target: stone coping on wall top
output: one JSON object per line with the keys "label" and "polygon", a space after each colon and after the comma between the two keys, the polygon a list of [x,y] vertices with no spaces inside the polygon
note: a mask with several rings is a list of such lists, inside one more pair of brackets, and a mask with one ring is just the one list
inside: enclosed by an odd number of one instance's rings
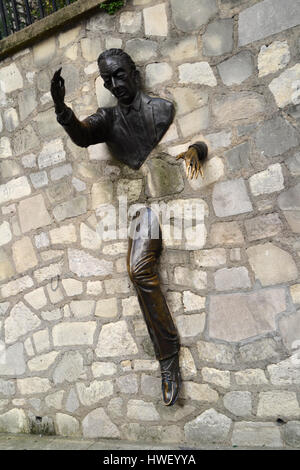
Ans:
{"label": "stone coping on wall top", "polygon": [[21,30],[1,40],[0,41],[0,61],[10,55],[27,46],[38,39],[48,35],[62,26],[70,22],[91,10],[96,8],[106,0],[77,0],[76,2],[65,7]]}

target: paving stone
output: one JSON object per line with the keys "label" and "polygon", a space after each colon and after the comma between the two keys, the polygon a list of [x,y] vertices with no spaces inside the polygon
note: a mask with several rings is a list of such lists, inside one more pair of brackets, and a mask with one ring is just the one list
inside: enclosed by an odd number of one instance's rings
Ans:
{"label": "paving stone", "polygon": [[[145,9],[144,8],[143,13],[145,33],[146,36],[159,36],[163,37],[168,35],[168,22],[166,8],[166,3],[162,3]],[[136,12],[134,15],[136,16]]]}
{"label": "paving stone", "polygon": [[280,428],[273,423],[246,422],[244,421],[242,422],[238,422],[234,424],[232,439],[232,445],[242,447],[271,447],[273,448],[282,447],[282,442],[280,434]]}
{"label": "paving stone", "polygon": [[76,387],[79,399],[83,406],[90,406],[94,405],[103,399],[112,395],[113,393],[113,384],[111,380],[99,381],[95,380],[87,386],[83,383],[77,383]]}
{"label": "paving stone", "polygon": [[64,414],[61,413],[57,413],[56,416],[57,434],[64,436],[76,436],[80,435],[80,430],[79,423],[77,419],[71,416]]}
{"label": "paving stone", "polygon": [[216,369],[204,367],[201,372],[202,374],[203,380],[219,387],[225,388],[230,388],[230,372],[228,371],[224,371]]}
{"label": "paving stone", "polygon": [[24,410],[14,408],[5,413],[0,416],[0,432],[11,433],[15,434],[20,433],[25,433],[29,432],[29,428],[27,419]]}
{"label": "paving stone", "polygon": [[[260,280],[260,281],[263,286],[283,283],[296,279],[298,275],[298,271],[295,262],[290,254],[270,242],[262,245],[257,245],[246,249],[250,264],[255,274],[255,277]],[[284,271],[280,268],[284,266]]]}
{"label": "paving stone", "polygon": [[[140,31],[141,27],[141,22],[142,20],[141,13],[137,12],[128,11],[126,12],[121,13],[120,18],[120,27],[119,31],[122,33],[136,34]],[[144,12],[144,19],[145,17],[145,10]]]}
{"label": "paving stone", "polygon": [[179,71],[179,83],[187,84],[190,83],[195,84],[206,85],[212,87],[217,86],[217,81],[213,72],[208,62],[197,62],[195,63],[189,63],[183,64],[178,67]]}
{"label": "paving stone", "polygon": [[229,418],[222,414],[217,412],[213,409],[207,410],[192,421],[188,422],[184,427],[185,437],[187,442],[199,445],[200,444],[204,444],[223,443],[227,441],[232,421]]}
{"label": "paving stone", "polygon": [[263,45],[260,50],[258,57],[258,61],[259,77],[262,77],[271,74],[275,73],[279,70],[283,68],[289,63],[290,59],[290,54],[289,47],[287,41],[275,41],[268,46]]}
{"label": "paving stone", "polygon": [[181,338],[185,338],[197,336],[197,335],[202,333],[204,329],[206,317],[204,313],[200,314],[194,314],[184,315],[176,317],[176,325],[178,329]]}
{"label": "paving stone", "polygon": [[198,290],[205,289],[207,284],[207,275],[204,271],[194,270],[187,268],[180,267],[176,267],[174,273],[174,283],[188,287],[192,289]]}
{"label": "paving stone", "polygon": [[217,123],[221,125],[226,125],[230,122],[238,121],[244,119],[250,119],[255,120],[257,116],[265,111],[266,105],[264,98],[259,93],[242,91],[241,92],[229,93],[225,95],[219,95],[214,99],[212,109]]}
{"label": "paving stone", "polygon": [[197,38],[194,36],[188,36],[183,39],[169,39],[162,44],[161,48],[161,52],[164,57],[168,57],[172,61],[184,61],[190,58],[197,57],[198,51]]}
{"label": "paving stone", "polygon": [[90,439],[97,438],[120,438],[120,433],[116,425],[112,423],[103,408],[99,408],[92,411],[83,419],[82,424],[83,436]]}
{"label": "paving stone", "polygon": [[251,282],[249,276],[248,270],[244,267],[238,267],[236,268],[227,268],[219,269],[215,274],[215,285],[217,290],[223,290],[242,289],[251,287]]}
{"label": "paving stone", "polygon": [[43,196],[39,193],[38,195],[22,200],[19,204],[18,208],[19,216],[22,232],[25,233],[32,230],[49,225],[52,222],[49,214],[46,208]]}
{"label": "paving stone", "polygon": [[246,370],[236,372],[235,374],[235,378],[237,385],[245,385],[249,386],[256,385],[263,385],[268,384],[268,381],[263,370],[259,369],[244,369]]}
{"label": "paving stone", "polygon": [[101,276],[105,276],[113,273],[113,264],[111,261],[101,260],[93,257],[84,251],[81,250],[69,249],[68,254],[70,270],[80,277]]}
{"label": "paving stone", "polygon": [[28,270],[34,268],[38,263],[38,262],[33,246],[29,237],[23,237],[23,238],[15,242],[12,247],[12,252],[15,265],[18,273],[23,273]]}
{"label": "paving stone", "polygon": [[293,27],[300,23],[300,6],[292,0],[286,0],[285,9],[282,10],[280,0],[265,0],[257,4],[256,4],[242,11],[239,16],[239,47],[272,35]]}
{"label": "paving stone", "polygon": [[63,383],[66,381],[70,383],[74,382],[80,377],[83,372],[83,359],[80,353],[75,351],[71,351],[65,353],[53,372],[53,380],[56,385]]}
{"label": "paving stone", "polygon": [[10,376],[14,377],[23,375],[26,369],[24,354],[24,348],[22,343],[16,343],[11,346],[5,348],[4,357],[4,361],[2,361],[3,357],[1,353],[0,360],[0,372],[1,376]]}
{"label": "paving stone", "polygon": [[14,108],[9,108],[4,111],[3,116],[4,123],[7,130],[7,131],[12,132],[17,128],[19,124],[19,120],[17,112]]}
{"label": "paving stone", "polygon": [[223,222],[221,223],[216,223],[211,226],[210,237],[210,242],[214,245],[242,245],[244,242],[244,238],[242,233],[237,222]]}
{"label": "paving stone", "polygon": [[103,325],[100,334],[98,343],[95,352],[98,357],[112,357],[137,354],[138,352],[137,346],[128,330],[127,325],[125,321],[120,321],[115,323],[110,323],[106,325]]}
{"label": "paving stone", "polygon": [[95,332],[96,326],[96,322],[90,321],[88,322],[63,322],[54,326],[52,332],[53,338],[53,342],[54,346],[64,346],[87,345],[93,345],[93,337]]}
{"label": "paving stone", "polygon": [[259,340],[252,343],[247,344],[240,346],[239,350],[240,356],[242,362],[249,363],[268,360],[269,363],[272,360],[278,360],[279,356],[276,349],[276,345],[275,341],[271,338],[267,338]]}
{"label": "paving stone", "polygon": [[22,76],[16,64],[14,63],[13,63],[9,65],[0,69],[0,76],[1,88],[4,93],[10,93],[18,89],[22,89],[23,87],[23,81]]}
{"label": "paving stone", "polygon": [[146,66],[146,87],[149,89],[156,86],[160,84],[171,80],[173,75],[173,71],[170,65],[166,62],[163,62],[159,63],[153,63]]}
{"label": "paving stone", "polygon": [[280,155],[299,145],[299,138],[298,133],[286,120],[279,116],[278,116],[261,124],[255,134],[255,142],[257,149],[267,157],[272,157]]}
{"label": "paving stone", "polygon": [[250,77],[254,72],[254,68],[252,56],[250,52],[246,51],[243,51],[218,65],[218,70],[220,74],[222,80],[224,84],[228,86],[240,84]]}
{"label": "paving stone", "polygon": [[82,196],[77,196],[71,200],[63,203],[57,206],[53,210],[53,214],[57,222],[61,222],[61,221],[81,215],[87,212],[87,201],[86,197]]}
{"label": "paving stone", "polygon": [[250,168],[251,165],[250,160],[250,142],[245,142],[224,153],[225,155],[226,165],[230,171],[237,171],[241,170],[245,168]]}
{"label": "paving stone", "polygon": [[296,448],[300,447],[300,425],[299,421],[290,421],[285,425],[283,433],[283,437],[286,444],[294,448],[296,447]]}
{"label": "paving stone", "polygon": [[208,95],[207,91],[203,90],[197,90],[190,88],[185,87],[183,88],[178,87],[178,88],[169,89],[174,99],[175,104],[177,108],[177,114],[180,115],[185,114],[203,106],[207,104],[208,100]]}
{"label": "paving stone", "polygon": [[291,418],[300,416],[300,411],[299,404],[297,400],[296,392],[280,391],[271,391],[269,392],[261,392],[259,395],[259,400],[257,412],[257,417],[276,417]]}
{"label": "paving stone", "polygon": [[241,341],[241,340],[276,330],[276,315],[286,310],[285,289],[263,289],[263,290],[247,293],[240,293],[211,296],[210,303],[210,308],[209,333],[211,337],[228,341]]}
{"label": "paving stone", "polygon": [[215,0],[187,0],[183,2],[179,0],[171,0],[172,14],[175,25],[179,30],[185,32],[198,31],[200,27],[208,22],[218,11],[217,4]]}
{"label": "paving stone", "polygon": [[247,191],[244,180],[240,178],[235,180],[220,182],[216,183],[213,190],[213,204],[215,212],[218,217],[226,217],[231,215],[235,215],[243,213],[251,212],[253,208],[250,200],[248,196]]}
{"label": "paving stone", "polygon": [[251,393],[247,391],[232,391],[225,394],[224,399],[224,404],[225,408],[235,415],[245,417],[251,415],[252,409],[252,402]]}

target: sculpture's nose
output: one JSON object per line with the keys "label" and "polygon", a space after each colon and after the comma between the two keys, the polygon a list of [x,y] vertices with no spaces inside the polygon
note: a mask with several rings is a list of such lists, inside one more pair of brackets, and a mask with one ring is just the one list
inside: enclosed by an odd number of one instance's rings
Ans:
{"label": "sculpture's nose", "polygon": [[115,88],[117,86],[116,81],[116,80],[113,76],[112,79],[112,87]]}

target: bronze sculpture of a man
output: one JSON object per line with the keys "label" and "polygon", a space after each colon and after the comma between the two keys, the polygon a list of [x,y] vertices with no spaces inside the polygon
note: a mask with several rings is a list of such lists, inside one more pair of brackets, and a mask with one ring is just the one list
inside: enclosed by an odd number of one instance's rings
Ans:
{"label": "bronze sculpture of a man", "polygon": [[[58,121],[64,128],[74,143],[82,147],[105,142],[113,155],[134,170],[138,170],[166,132],[174,119],[174,105],[168,100],[148,96],[141,91],[139,73],[131,57],[120,49],[111,49],[102,53],[98,59],[99,70],[105,86],[118,100],[117,106],[106,108],[99,108],[96,113],[81,121],[77,119],[74,112],[64,104],[65,88],[60,69],[55,73],[51,82],[51,92]],[[168,406],[174,404],[178,397],[181,383],[179,364],[179,352],[180,346],[178,334],[165,299],[161,291],[156,268],[162,245],[161,230],[156,216],[150,208],[146,207],[133,218],[129,240],[127,264],[128,272],[137,292],[139,302],[154,348],[155,354],[161,368],[163,401]],[[196,178],[201,171],[202,163],[207,155],[207,148],[204,142],[198,142],[189,147],[188,151],[179,155],[177,159],[184,159],[186,163],[187,177]],[[159,234],[154,238],[150,235],[154,233]]]}

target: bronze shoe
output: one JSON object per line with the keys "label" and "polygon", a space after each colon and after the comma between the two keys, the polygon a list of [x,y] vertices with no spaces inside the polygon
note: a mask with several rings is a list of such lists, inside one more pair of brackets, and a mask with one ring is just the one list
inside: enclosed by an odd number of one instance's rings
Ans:
{"label": "bronze shoe", "polygon": [[162,381],[162,392],[164,404],[167,406],[173,405],[176,401],[178,397],[181,385],[181,376],[179,366],[179,355],[177,354],[169,358],[158,361],[160,362]]}

